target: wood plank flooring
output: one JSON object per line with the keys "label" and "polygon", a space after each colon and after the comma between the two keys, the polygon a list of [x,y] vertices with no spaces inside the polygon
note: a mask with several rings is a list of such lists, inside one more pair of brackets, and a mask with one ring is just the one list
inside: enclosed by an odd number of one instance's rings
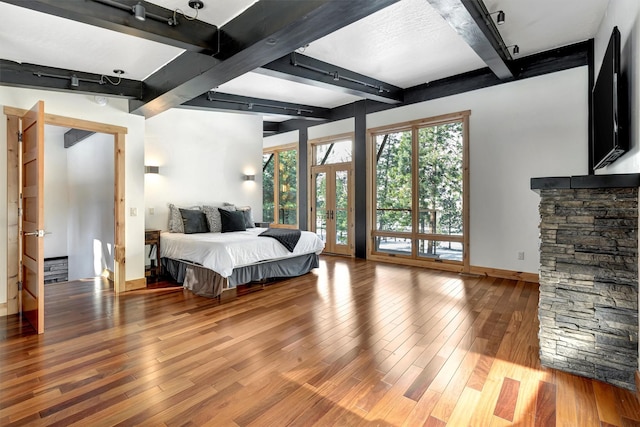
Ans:
{"label": "wood plank flooring", "polygon": [[153,288],[115,296],[107,283],[98,280],[51,284],[46,287],[46,333],[39,337],[16,316],[0,318],[0,426],[133,426],[509,426],[640,426],[640,403],[631,391],[539,366],[537,336],[537,285],[500,279],[468,277],[424,269],[324,256],[319,269],[302,277],[281,281],[223,304],[162,283]]}

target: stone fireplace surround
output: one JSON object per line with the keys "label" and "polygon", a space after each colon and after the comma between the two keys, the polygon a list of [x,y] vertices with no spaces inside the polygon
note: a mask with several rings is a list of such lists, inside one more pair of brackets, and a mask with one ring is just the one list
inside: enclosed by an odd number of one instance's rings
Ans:
{"label": "stone fireplace surround", "polygon": [[531,189],[540,194],[540,270],[539,331],[540,357],[542,365],[610,383],[631,390],[635,390],[634,375],[638,368],[638,199],[640,183],[640,174],[623,174],[541,178],[531,178]]}

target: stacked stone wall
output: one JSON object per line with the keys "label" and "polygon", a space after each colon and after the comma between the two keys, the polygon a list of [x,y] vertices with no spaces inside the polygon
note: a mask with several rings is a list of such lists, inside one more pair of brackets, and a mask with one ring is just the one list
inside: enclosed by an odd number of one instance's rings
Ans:
{"label": "stacked stone wall", "polygon": [[539,332],[541,362],[545,366],[600,380],[634,390],[634,374],[637,368],[638,352],[638,188],[607,188],[603,189],[553,189],[541,190],[540,214],[541,218]]}

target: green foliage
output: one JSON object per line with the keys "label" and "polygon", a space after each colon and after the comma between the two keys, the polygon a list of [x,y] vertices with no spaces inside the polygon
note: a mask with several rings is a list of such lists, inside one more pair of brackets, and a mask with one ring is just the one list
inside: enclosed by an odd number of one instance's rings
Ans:
{"label": "green foliage", "polygon": [[[418,189],[418,232],[440,234],[462,234],[462,156],[463,150],[462,123],[457,122],[448,124],[417,129],[418,151]],[[412,231],[412,197],[413,191],[412,150],[412,130],[377,136],[376,142],[377,230]]]}

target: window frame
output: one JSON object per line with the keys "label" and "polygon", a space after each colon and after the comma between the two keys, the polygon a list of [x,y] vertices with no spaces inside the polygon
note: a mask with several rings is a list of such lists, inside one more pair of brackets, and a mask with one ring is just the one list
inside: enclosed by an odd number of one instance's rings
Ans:
{"label": "window frame", "polygon": [[[269,154],[273,154],[274,170],[273,184],[274,192],[274,219],[270,226],[274,228],[298,228],[300,208],[299,197],[299,175],[300,171],[299,168],[300,150],[297,142],[292,143],[263,148],[263,156]],[[296,224],[283,224],[279,223],[279,201],[280,195],[279,172],[279,153],[292,150],[296,150]],[[264,214],[264,204],[263,206],[263,216]]]}
{"label": "window frame", "polygon": [[[410,265],[427,266],[433,268],[459,272],[470,272],[469,215],[469,122],[470,110],[458,112],[367,129],[367,154],[369,158],[369,172],[367,176],[368,193],[371,198],[369,203],[367,251],[369,259]],[[448,235],[433,233],[419,233],[419,177],[417,172],[419,165],[418,129],[426,127],[448,124],[458,122],[462,124],[462,235]],[[376,136],[385,134],[404,131],[411,131],[412,147],[412,161],[411,181],[412,191],[411,220],[412,228],[411,232],[403,231],[380,231],[375,228],[377,223],[377,191]],[[426,257],[418,255],[419,240],[458,242],[462,244],[463,252],[462,261]],[[411,254],[394,254],[376,250],[375,241],[377,237],[397,237],[411,240]]]}

